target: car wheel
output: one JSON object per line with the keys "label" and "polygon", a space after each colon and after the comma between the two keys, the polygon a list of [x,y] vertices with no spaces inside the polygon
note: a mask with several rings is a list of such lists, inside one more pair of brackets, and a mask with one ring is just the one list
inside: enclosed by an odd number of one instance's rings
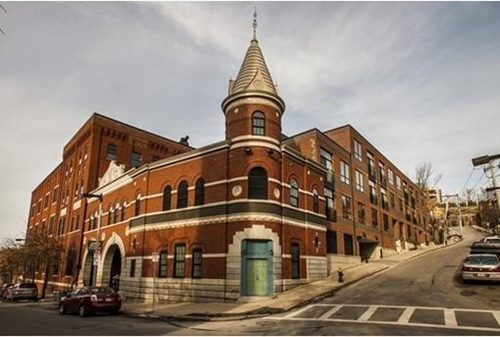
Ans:
{"label": "car wheel", "polygon": [[60,303],[58,308],[58,312],[61,316],[62,315],[66,314],[66,310],[64,304],[62,303]]}
{"label": "car wheel", "polygon": [[81,317],[85,317],[87,314],[87,310],[86,310],[84,305],[82,304],[81,304],[78,311],[78,315]]}

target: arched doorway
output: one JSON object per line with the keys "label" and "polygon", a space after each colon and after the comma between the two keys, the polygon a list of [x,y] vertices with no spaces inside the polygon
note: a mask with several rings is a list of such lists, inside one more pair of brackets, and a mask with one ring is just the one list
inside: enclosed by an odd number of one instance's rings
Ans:
{"label": "arched doorway", "polygon": [[84,261],[82,271],[82,277],[83,285],[88,286],[93,286],[94,284],[94,276],[95,272],[94,259],[94,255],[93,251],[87,251],[84,257]]}
{"label": "arched doorway", "polygon": [[101,285],[110,286],[118,290],[119,286],[119,278],[121,274],[122,262],[122,258],[120,249],[117,244],[112,244],[107,251],[103,263],[102,278]]}

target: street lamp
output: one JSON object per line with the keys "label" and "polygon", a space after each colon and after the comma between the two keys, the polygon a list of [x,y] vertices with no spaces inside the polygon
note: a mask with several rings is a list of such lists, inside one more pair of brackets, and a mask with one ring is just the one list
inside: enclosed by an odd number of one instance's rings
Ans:
{"label": "street lamp", "polygon": [[87,199],[94,198],[98,198],[99,200],[99,214],[97,226],[96,241],[96,246],[93,253],[93,264],[94,268],[92,278],[92,285],[95,286],[97,285],[97,277],[98,263],[100,256],[100,232],[102,213],[102,209],[103,195],[101,194],[83,193],[82,196]]}

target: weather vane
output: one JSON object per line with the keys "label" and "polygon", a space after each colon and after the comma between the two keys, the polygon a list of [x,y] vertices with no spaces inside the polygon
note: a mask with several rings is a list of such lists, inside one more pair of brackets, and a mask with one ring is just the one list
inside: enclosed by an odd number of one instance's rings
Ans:
{"label": "weather vane", "polygon": [[254,12],[253,16],[254,18],[253,23],[252,27],[253,25],[253,39],[256,39],[256,35],[257,21],[257,16],[256,5],[254,8]]}

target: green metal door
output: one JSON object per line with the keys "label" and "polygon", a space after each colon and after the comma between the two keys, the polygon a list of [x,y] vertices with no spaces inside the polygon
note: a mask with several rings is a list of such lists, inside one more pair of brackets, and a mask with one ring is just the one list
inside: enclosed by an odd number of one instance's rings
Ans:
{"label": "green metal door", "polygon": [[250,296],[266,296],[267,294],[268,281],[267,278],[267,259],[248,259],[247,262],[247,277],[248,283],[247,294]]}
{"label": "green metal door", "polygon": [[268,240],[244,240],[242,243],[241,294],[244,296],[272,296],[273,292],[273,268],[272,257],[273,253],[272,248],[272,241]]}

